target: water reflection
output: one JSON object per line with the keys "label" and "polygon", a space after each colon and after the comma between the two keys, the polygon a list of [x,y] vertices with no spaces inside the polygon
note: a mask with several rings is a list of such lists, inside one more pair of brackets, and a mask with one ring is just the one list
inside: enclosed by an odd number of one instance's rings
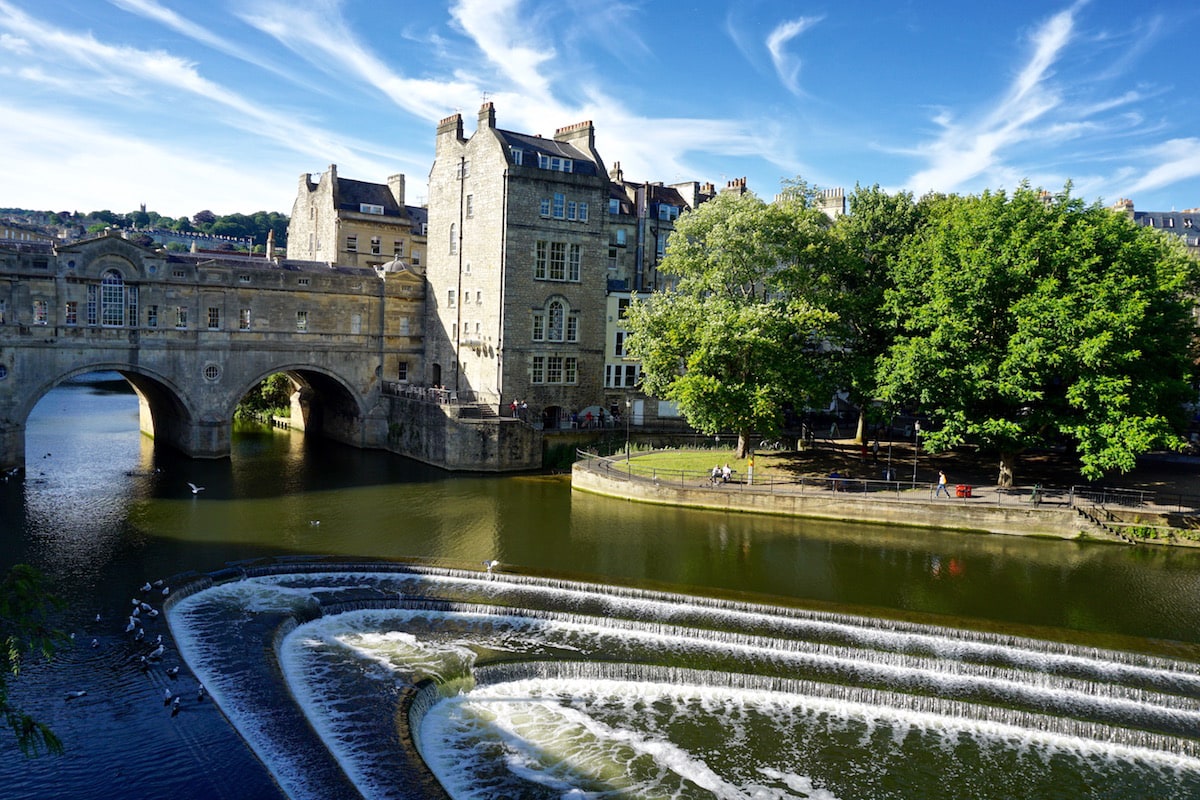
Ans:
{"label": "water reflection", "polygon": [[[161,695],[167,681],[159,670],[144,676],[128,660],[137,652],[122,632],[129,595],[147,579],[215,569],[230,561],[284,555],[324,554],[474,568],[484,559],[499,558],[512,573],[682,592],[1032,636],[1200,661],[1200,551],[1134,548],[772,518],[639,505],[572,492],[564,476],[458,476],[384,453],[360,451],[281,432],[238,433],[228,462],[181,459],[138,433],[136,398],[105,386],[71,384],[48,393],[29,419],[27,479],[0,485],[0,566],[29,561],[46,571],[68,604],[62,625],[77,633],[77,644],[49,668],[30,664],[16,688],[17,697],[66,739],[66,758],[24,763],[7,740],[0,740],[0,785],[13,795],[103,799],[127,796],[121,787],[144,786],[146,795],[190,798],[277,796],[273,781],[211,705],[188,709],[174,721],[162,715]],[[62,704],[65,689],[89,688],[83,703]],[[97,786],[98,774],[112,780],[112,790]],[[208,487],[194,498],[187,481]],[[169,774],[156,766],[165,759],[176,765]]]}

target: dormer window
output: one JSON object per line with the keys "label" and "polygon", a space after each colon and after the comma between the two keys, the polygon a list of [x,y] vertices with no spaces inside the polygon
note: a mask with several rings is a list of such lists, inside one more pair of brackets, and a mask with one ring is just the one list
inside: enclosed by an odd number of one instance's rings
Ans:
{"label": "dormer window", "polygon": [[555,156],[549,156],[545,154],[539,154],[538,159],[538,164],[539,168],[555,171],[560,171],[571,174],[573,165],[572,160]]}
{"label": "dormer window", "polygon": [[523,165],[523,152],[520,148],[512,147],[510,150],[512,161],[514,165]]}
{"label": "dormer window", "polygon": [[382,215],[384,214],[384,209],[382,205],[364,203],[360,203],[360,212],[365,214]]}

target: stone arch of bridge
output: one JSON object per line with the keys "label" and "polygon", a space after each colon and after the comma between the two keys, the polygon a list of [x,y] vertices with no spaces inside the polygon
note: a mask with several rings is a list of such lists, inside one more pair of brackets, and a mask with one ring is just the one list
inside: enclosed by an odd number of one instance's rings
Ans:
{"label": "stone arch of bridge", "polygon": [[228,410],[228,418],[232,419],[237,405],[246,394],[270,376],[281,373],[287,375],[296,388],[292,396],[292,428],[322,435],[350,444],[361,445],[363,438],[363,422],[369,412],[360,393],[342,377],[333,372],[320,367],[304,364],[282,364],[271,367],[245,383],[235,395]]}
{"label": "stone arch of bridge", "polygon": [[45,380],[22,396],[15,415],[22,429],[34,407],[55,387],[78,376],[100,372],[113,372],[122,376],[133,389],[139,401],[139,427],[142,432],[187,452],[191,433],[201,415],[189,399],[188,394],[172,378],[142,366],[135,366],[125,362],[98,361],[64,370]]}

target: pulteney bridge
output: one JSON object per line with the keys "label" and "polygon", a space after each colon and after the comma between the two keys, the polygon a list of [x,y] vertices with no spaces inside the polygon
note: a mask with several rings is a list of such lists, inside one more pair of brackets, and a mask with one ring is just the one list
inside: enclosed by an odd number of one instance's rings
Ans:
{"label": "pulteney bridge", "polygon": [[234,410],[244,394],[269,375],[286,372],[300,389],[293,396],[293,425],[359,447],[388,447],[390,400],[381,393],[384,382],[403,378],[420,364],[424,280],[397,262],[380,271],[239,255],[175,254],[139,247],[114,232],[57,248],[29,245],[0,246],[0,468],[24,465],[26,419],[37,402],[60,382],[90,371],[117,371],[129,381],[139,397],[141,430],[195,458],[228,457]]}

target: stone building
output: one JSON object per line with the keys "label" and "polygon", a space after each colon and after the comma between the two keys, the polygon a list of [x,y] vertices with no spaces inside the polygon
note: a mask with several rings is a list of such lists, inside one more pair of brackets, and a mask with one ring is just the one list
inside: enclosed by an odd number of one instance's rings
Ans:
{"label": "stone building", "polygon": [[390,175],[385,185],[338,177],[336,164],[315,180],[311,174],[302,173],[288,228],[288,254],[290,258],[356,267],[376,268],[396,260],[405,261],[420,270],[425,244],[426,209],[405,205],[405,176],[401,174]]}
{"label": "stone building", "polygon": [[1190,254],[1200,259],[1200,208],[1193,208],[1180,211],[1161,212],[1155,211],[1136,211],[1133,200],[1122,198],[1111,208],[1126,215],[1138,225],[1155,228],[1169,234],[1177,236],[1183,240]]}
{"label": "stone building", "polygon": [[460,113],[439,122],[434,161],[430,174],[425,371],[431,384],[440,384],[460,396],[496,404],[506,413],[513,402],[524,402],[546,428],[562,427],[572,412],[602,402],[608,243],[606,210],[610,187],[602,160],[595,149],[593,124],[585,122],[558,129],[552,138],[497,129],[494,106],[488,101],[480,109],[476,131],[466,138]]}

